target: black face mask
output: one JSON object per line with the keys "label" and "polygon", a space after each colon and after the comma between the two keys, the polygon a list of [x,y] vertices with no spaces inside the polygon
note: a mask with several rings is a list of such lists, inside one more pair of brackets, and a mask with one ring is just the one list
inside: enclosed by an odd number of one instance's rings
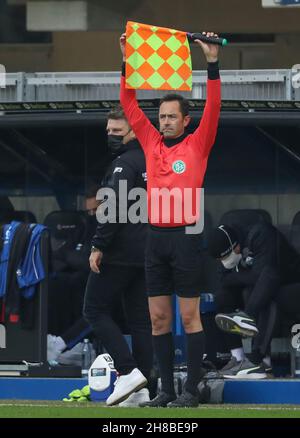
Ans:
{"label": "black face mask", "polygon": [[130,128],[127,133],[124,136],[120,135],[116,135],[114,134],[108,135],[107,140],[108,147],[112,155],[117,155],[123,151],[126,147],[123,142],[124,138],[131,130]]}
{"label": "black face mask", "polygon": [[124,136],[120,135],[108,135],[107,140],[108,147],[111,153],[114,155],[119,153],[124,145],[123,142]]}

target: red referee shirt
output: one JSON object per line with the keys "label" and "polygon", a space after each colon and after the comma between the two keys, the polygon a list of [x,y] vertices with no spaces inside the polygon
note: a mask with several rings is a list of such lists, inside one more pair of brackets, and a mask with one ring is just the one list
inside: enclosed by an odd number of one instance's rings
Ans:
{"label": "red referee shirt", "polygon": [[195,223],[199,219],[200,211],[200,193],[207,165],[208,157],[215,140],[218,124],[221,102],[221,83],[219,78],[214,80],[208,79],[207,84],[207,98],[203,114],[199,125],[193,134],[188,135],[180,142],[171,147],[167,147],[164,143],[164,138],[154,126],[139,107],[136,98],[135,90],[125,88],[125,79],[122,74],[120,100],[127,119],[142,147],[146,158],[147,182],[148,212],[149,220],[152,225],[163,227],[182,226]]}

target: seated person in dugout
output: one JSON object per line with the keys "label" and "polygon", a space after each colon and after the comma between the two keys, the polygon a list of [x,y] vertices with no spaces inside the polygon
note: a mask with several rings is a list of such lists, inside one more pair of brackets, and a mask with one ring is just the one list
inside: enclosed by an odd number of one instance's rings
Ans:
{"label": "seated person in dugout", "polygon": [[[225,342],[232,355],[232,359],[221,371],[224,377],[236,379],[240,378],[254,379],[267,377],[266,371],[270,366],[269,349],[277,318],[277,301],[282,298],[282,294],[285,289],[281,286],[300,282],[300,257],[296,250],[290,245],[282,234],[273,225],[266,223],[257,223],[246,232],[242,227],[222,225],[213,230],[209,243],[209,251],[210,255],[221,261],[220,272],[220,288],[216,292],[216,301],[217,309],[216,322],[219,328],[226,332]],[[252,353],[246,358],[242,347],[241,336],[249,336],[254,337],[252,344]],[[294,288],[291,293],[294,294]]]}
{"label": "seated person in dugout", "polygon": [[83,240],[79,242],[75,241],[70,244],[64,245],[60,248],[52,253],[52,271],[49,277],[48,319],[48,333],[54,335],[60,335],[71,327],[82,315],[83,300],[87,280],[89,273],[89,260],[91,241],[97,226],[96,211],[99,203],[96,199],[96,194],[99,187],[95,185],[90,187],[87,192],[85,202],[86,227]]}

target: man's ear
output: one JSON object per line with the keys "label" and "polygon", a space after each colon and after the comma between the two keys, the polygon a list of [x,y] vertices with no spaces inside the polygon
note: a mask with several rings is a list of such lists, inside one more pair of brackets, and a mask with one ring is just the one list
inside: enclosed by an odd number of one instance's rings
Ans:
{"label": "man's ear", "polygon": [[190,115],[188,115],[184,117],[184,127],[187,127],[189,124],[191,120],[191,119]]}

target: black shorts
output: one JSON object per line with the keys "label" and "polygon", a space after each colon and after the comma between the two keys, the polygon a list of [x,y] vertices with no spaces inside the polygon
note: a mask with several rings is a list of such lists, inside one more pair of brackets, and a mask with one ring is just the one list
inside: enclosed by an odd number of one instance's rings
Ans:
{"label": "black shorts", "polygon": [[157,227],[150,226],[147,239],[146,254],[146,284],[148,296],[158,296],[175,294],[181,297],[191,298],[200,296],[201,264],[201,234],[185,234],[185,227],[176,228],[160,229]]}

